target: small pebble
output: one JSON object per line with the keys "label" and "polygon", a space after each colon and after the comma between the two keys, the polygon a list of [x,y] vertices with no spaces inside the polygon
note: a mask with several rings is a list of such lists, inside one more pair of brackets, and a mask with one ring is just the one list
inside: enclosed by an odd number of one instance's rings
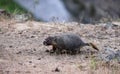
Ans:
{"label": "small pebble", "polygon": [[61,71],[57,68],[56,67],[55,72],[59,72]]}
{"label": "small pebble", "polygon": [[36,51],[35,47],[33,50]]}
{"label": "small pebble", "polygon": [[35,38],[35,36],[31,36],[31,38]]}
{"label": "small pebble", "polygon": [[22,63],[18,63],[20,65],[24,65]]}
{"label": "small pebble", "polygon": [[32,61],[29,61],[29,63],[32,63]]}
{"label": "small pebble", "polygon": [[88,58],[88,56],[85,56],[85,58]]}
{"label": "small pebble", "polygon": [[8,47],[12,48],[14,46],[11,45]]}
{"label": "small pebble", "polygon": [[38,60],[41,60],[41,58],[38,58]]}
{"label": "small pebble", "polygon": [[23,52],[20,51],[15,54],[21,54]]}
{"label": "small pebble", "polygon": [[117,63],[120,64],[120,62]]}
{"label": "small pebble", "polygon": [[35,68],[36,68],[36,66],[32,66]]}
{"label": "small pebble", "polygon": [[22,32],[17,33],[20,34],[22,34]]}
{"label": "small pebble", "polygon": [[51,52],[48,50],[44,51],[47,52]]}

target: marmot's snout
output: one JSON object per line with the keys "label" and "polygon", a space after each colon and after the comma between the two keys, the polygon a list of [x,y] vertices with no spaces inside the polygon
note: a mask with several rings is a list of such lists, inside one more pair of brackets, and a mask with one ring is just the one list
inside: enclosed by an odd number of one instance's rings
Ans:
{"label": "marmot's snout", "polygon": [[52,44],[51,43],[51,42],[47,40],[45,40],[44,42],[43,40],[43,45],[47,46]]}
{"label": "marmot's snout", "polygon": [[47,45],[47,42],[45,41],[43,41],[43,45]]}
{"label": "marmot's snout", "polygon": [[46,41],[43,41],[43,45],[49,46],[47,45],[52,45],[53,39],[53,37],[48,37],[44,40]]}

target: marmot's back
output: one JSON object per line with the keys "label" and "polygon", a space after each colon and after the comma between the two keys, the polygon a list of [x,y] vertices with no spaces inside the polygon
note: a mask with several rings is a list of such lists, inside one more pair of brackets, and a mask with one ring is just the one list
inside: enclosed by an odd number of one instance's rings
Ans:
{"label": "marmot's back", "polygon": [[85,43],[81,40],[79,36],[75,34],[70,33],[68,34],[64,34],[56,36],[56,40],[58,41],[56,41],[58,45],[63,46],[65,46],[63,48],[68,50],[72,50],[80,47],[81,45],[82,47]]}

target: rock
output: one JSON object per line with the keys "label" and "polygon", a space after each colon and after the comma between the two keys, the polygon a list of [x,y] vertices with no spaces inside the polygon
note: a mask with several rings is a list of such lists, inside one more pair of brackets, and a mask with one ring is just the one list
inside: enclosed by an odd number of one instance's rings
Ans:
{"label": "rock", "polygon": [[17,22],[21,23],[26,21],[30,19],[32,17],[28,14],[16,14],[16,16],[15,14],[13,18],[15,19],[16,23]]}
{"label": "rock", "polygon": [[120,61],[120,50],[117,50],[116,53],[116,57],[119,63]]}
{"label": "rock", "polygon": [[[84,23],[95,23],[99,21],[99,20],[104,18],[109,20],[109,19],[113,18],[111,19],[119,19],[120,17],[120,4],[119,6],[120,1],[119,0],[113,1],[115,0],[107,0],[107,2],[104,0],[100,1],[102,0],[51,0],[53,1],[47,0],[28,0],[30,1],[26,0],[13,0],[16,2],[26,9],[28,10],[28,12],[32,13],[34,17],[38,20],[40,20],[46,22],[56,21],[63,22],[65,21],[66,22],[75,20],[80,21],[82,17],[83,18],[81,22]],[[92,20],[90,19],[91,17],[92,19]],[[105,21],[104,19],[103,21]]]}
{"label": "rock", "polygon": [[100,52],[99,57],[103,60],[107,62],[110,62],[112,60],[117,59],[119,63],[120,61],[120,50],[115,50],[111,48],[108,47],[106,48],[102,51]]}
{"label": "rock", "polygon": [[37,19],[45,22],[58,21],[62,22],[66,21],[66,22],[71,20],[71,15],[66,9],[63,4],[61,0],[51,0],[53,1],[47,0],[28,0],[30,1],[26,0],[13,0],[18,3],[23,7],[33,14],[33,16]]}

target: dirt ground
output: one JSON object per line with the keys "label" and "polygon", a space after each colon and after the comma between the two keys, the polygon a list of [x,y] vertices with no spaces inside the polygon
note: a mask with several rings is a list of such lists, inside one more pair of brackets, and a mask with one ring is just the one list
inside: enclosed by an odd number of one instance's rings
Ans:
{"label": "dirt ground", "polygon": [[[103,74],[120,74],[119,67],[120,69],[120,65],[117,63],[111,63],[111,65],[109,67],[105,65],[106,66],[103,65],[101,61],[98,61],[93,58],[93,55],[95,58],[98,52],[93,49],[94,48],[89,47],[85,47],[81,49],[81,53],[83,51],[85,51],[85,53],[75,54],[77,55],[63,54],[58,54],[60,55],[54,54],[50,54],[44,51],[46,50],[50,50],[51,48],[52,47],[47,47],[43,45],[43,42],[46,37],[58,34],[71,32],[80,35],[81,39],[85,41],[86,42],[92,42],[101,50],[105,50],[103,49],[107,46],[110,47],[114,49],[120,49],[120,27],[119,25],[111,27],[108,27],[101,23],[100,25],[88,25],[73,23],[45,23],[32,21],[28,21],[23,23],[14,23],[10,21],[1,21],[0,24],[0,74]],[[91,52],[95,52],[95,54],[91,55]]]}

